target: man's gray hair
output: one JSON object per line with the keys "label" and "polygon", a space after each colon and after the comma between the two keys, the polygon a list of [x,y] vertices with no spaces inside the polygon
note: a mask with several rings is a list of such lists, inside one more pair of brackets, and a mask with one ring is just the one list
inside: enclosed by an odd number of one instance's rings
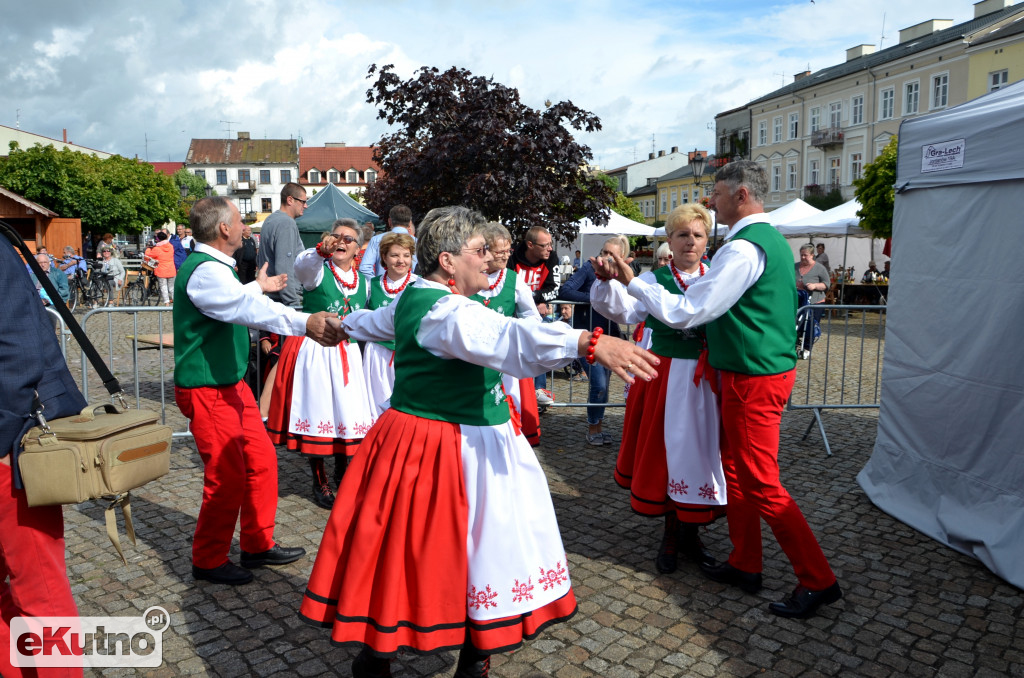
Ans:
{"label": "man's gray hair", "polygon": [[484,230],[485,241],[492,250],[497,242],[503,240],[511,244],[512,239],[508,230],[499,222],[493,221],[486,224]]}
{"label": "man's gray hair", "polygon": [[486,221],[480,212],[461,206],[450,206],[430,210],[417,228],[417,275],[427,276],[435,272],[439,267],[439,257],[444,251],[457,255],[462,254],[462,249],[470,238],[485,233]]}
{"label": "man's gray hair", "polygon": [[754,161],[744,160],[728,163],[715,174],[715,182],[722,182],[728,185],[732,193],[742,186],[746,187],[753,202],[763,206],[768,193],[768,181],[767,174],[762,166]]}
{"label": "man's gray hair", "polygon": [[357,239],[357,244],[361,247],[364,241],[364,236],[362,228],[356,220],[351,218],[341,218],[333,221],[331,228],[332,235],[336,229],[340,227],[346,227],[355,231]]}
{"label": "man's gray hair", "polygon": [[218,233],[218,225],[222,223],[231,224],[233,203],[227,198],[223,196],[213,196],[200,199],[192,208],[189,217],[189,223],[194,239],[201,243],[210,243],[216,240]]}

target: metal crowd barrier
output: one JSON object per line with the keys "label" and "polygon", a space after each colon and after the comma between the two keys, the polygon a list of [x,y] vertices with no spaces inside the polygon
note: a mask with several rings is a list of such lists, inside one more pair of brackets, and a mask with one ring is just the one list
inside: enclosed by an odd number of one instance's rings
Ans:
{"label": "metal crowd barrier", "polygon": [[788,406],[790,410],[811,410],[814,416],[801,439],[806,440],[813,427],[817,423],[828,457],[832,454],[822,417],[822,409],[879,409],[886,314],[886,305],[841,305],[817,304],[800,308],[798,315],[798,347],[803,333],[812,329],[813,312],[820,312],[821,337],[811,347],[809,357],[804,361],[798,361],[797,379]]}
{"label": "metal crowd barrier", "polygon": [[67,347],[68,339],[71,335],[70,331],[67,327],[63,319],[58,312],[48,305],[43,310],[51,316],[51,320],[54,324],[55,328],[59,335],[62,354],[67,361]]}

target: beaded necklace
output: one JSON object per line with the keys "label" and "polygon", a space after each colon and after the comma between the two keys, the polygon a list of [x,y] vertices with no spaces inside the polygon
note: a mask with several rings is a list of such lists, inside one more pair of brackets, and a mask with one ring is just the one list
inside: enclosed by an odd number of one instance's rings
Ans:
{"label": "beaded necklace", "polygon": [[[688,289],[688,284],[684,282],[673,262],[670,261],[669,264],[674,277],[684,292]],[[706,270],[704,265],[701,261],[699,264],[699,276],[703,276]]]}
{"label": "beaded necklace", "polygon": [[412,270],[409,269],[401,285],[394,289],[389,288],[388,283],[389,279],[386,273],[381,278],[381,283],[383,288],[386,293],[393,296],[403,291],[408,284],[411,278]]}
{"label": "beaded necklace", "polygon": [[[497,286],[501,284],[507,269],[504,268],[500,270],[499,275],[493,284],[489,284],[488,290],[492,292]],[[490,302],[493,297],[489,297],[484,300],[484,306],[488,307]]]}
{"label": "beaded necklace", "polygon": [[353,282],[347,283],[342,279],[333,262],[329,260],[328,265],[334,277],[343,290],[344,307],[339,315],[346,318],[350,310],[349,297],[346,290],[353,290],[357,288],[359,279],[358,272],[354,267],[351,269],[353,274]]}

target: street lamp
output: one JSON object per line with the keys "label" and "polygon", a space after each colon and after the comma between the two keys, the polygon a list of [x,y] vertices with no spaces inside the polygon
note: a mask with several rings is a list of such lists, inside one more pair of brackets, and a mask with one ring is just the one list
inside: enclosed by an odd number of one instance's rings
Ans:
{"label": "street lamp", "polygon": [[179,190],[182,201],[188,196],[189,190],[187,184],[182,184],[179,186]]}
{"label": "street lamp", "polygon": [[699,182],[703,175],[707,157],[707,152],[701,151],[696,149],[689,153],[689,164],[692,169],[695,182]]}

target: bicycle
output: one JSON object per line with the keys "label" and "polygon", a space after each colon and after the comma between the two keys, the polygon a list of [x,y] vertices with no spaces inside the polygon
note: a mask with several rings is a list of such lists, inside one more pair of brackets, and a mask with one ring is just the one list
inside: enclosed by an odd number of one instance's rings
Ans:
{"label": "bicycle", "polygon": [[74,312],[80,303],[85,307],[88,298],[87,293],[88,281],[84,272],[76,272],[68,276],[69,290],[69,298],[67,305],[70,311]]}
{"label": "bicycle", "polygon": [[102,264],[95,262],[89,262],[90,274],[85,299],[86,305],[93,307],[109,305],[113,298],[110,286],[112,276],[102,271]]}

